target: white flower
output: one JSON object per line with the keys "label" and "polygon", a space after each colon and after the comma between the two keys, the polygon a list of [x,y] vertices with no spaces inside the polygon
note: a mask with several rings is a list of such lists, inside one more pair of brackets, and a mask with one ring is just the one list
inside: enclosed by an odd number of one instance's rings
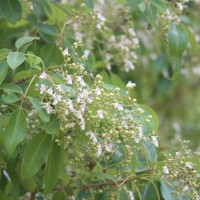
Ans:
{"label": "white flower", "polygon": [[53,89],[50,87],[47,91],[48,94],[53,95]]}
{"label": "white flower", "polygon": [[84,134],[87,136],[89,136],[93,143],[97,143],[97,140],[96,135],[91,131],[89,131]]}
{"label": "white flower", "polygon": [[61,85],[57,85],[56,88],[59,92],[63,93],[62,85],[60,84]]}
{"label": "white flower", "polygon": [[152,142],[154,145],[154,146],[158,147],[159,146],[157,138],[157,136],[151,136],[152,140]]}
{"label": "white flower", "polygon": [[76,125],[74,124],[76,123],[72,122],[65,125],[65,127],[66,129],[71,128],[72,128]]}
{"label": "white flower", "polygon": [[110,143],[106,144],[105,147],[106,151],[110,152],[112,149],[112,144]]}
{"label": "white flower", "polygon": [[40,89],[40,94],[41,94],[45,93],[47,89],[45,85],[43,84],[41,84]]}
{"label": "white flower", "polygon": [[83,115],[82,111],[79,110],[79,112],[78,110],[76,114],[77,118],[82,119],[83,119],[82,113]]}
{"label": "white flower", "polygon": [[66,48],[63,52],[64,57],[65,56],[69,55],[68,48]]}
{"label": "white flower", "polygon": [[75,39],[78,41],[82,41],[83,39],[83,34],[82,33],[77,31],[76,33],[75,31]]}
{"label": "white flower", "polygon": [[103,119],[104,118],[103,111],[101,110],[97,110],[97,117],[100,117],[98,118]]}
{"label": "white flower", "polygon": [[84,87],[85,85],[86,87],[86,84],[83,79],[82,76],[77,76],[77,80],[80,84],[80,85]]}
{"label": "white flower", "polygon": [[184,186],[182,190],[184,192],[188,190],[189,189],[188,186]]}
{"label": "white flower", "polygon": [[86,49],[84,52],[84,54],[87,58],[89,56],[90,52],[90,51]]}
{"label": "white flower", "polygon": [[53,109],[50,104],[51,103],[44,103],[44,106],[43,106],[49,115],[50,114],[51,114],[53,110]]}
{"label": "white flower", "polygon": [[134,196],[132,191],[127,192],[129,193],[129,198],[130,200],[134,200]]}
{"label": "white flower", "polygon": [[70,86],[72,83],[72,76],[71,75],[67,75],[67,77],[65,79]]}
{"label": "white flower", "polygon": [[62,97],[61,95],[54,94],[53,97],[53,101],[54,99],[53,104],[54,105],[55,105],[59,103],[61,101]]}
{"label": "white flower", "polygon": [[131,82],[132,81],[129,81],[126,86],[126,88],[133,88],[137,85],[136,84]]}
{"label": "white flower", "polygon": [[113,107],[119,110],[119,111],[123,111],[124,110],[122,105],[117,102],[113,104],[115,106]]}
{"label": "white flower", "polygon": [[180,2],[178,2],[176,3],[180,11],[183,11],[184,8],[182,3]]}
{"label": "white flower", "polygon": [[98,12],[97,17],[100,21],[105,22],[105,18],[99,13]]}
{"label": "white flower", "polygon": [[169,170],[167,166],[165,165],[163,168],[164,175],[165,174],[169,174]]}
{"label": "white flower", "polygon": [[32,2],[28,2],[28,8],[31,10],[35,9],[34,8],[34,6]]}
{"label": "white flower", "polygon": [[80,106],[80,111],[81,109],[82,113],[84,113],[86,108],[86,104],[85,103]]}
{"label": "white flower", "polygon": [[179,159],[181,157],[181,153],[180,152],[176,152],[176,157]]}
{"label": "white flower", "polygon": [[66,106],[67,104],[69,108],[73,113],[74,110],[73,103],[71,99],[70,98],[68,102],[66,102]]}
{"label": "white flower", "polygon": [[82,130],[85,130],[86,123],[84,119],[81,119],[80,126]]}
{"label": "white flower", "polygon": [[142,139],[143,135],[143,132],[142,127],[139,127],[139,129],[138,133],[139,139]]}
{"label": "white flower", "polygon": [[97,153],[96,154],[98,158],[102,155],[102,147],[100,143],[97,145]]}
{"label": "white flower", "polygon": [[101,90],[97,87],[95,90],[95,94],[98,96],[101,95]]}
{"label": "white flower", "polygon": [[186,167],[190,169],[193,169],[193,164],[190,162],[186,162]]}
{"label": "white flower", "polygon": [[41,79],[46,79],[47,77],[47,75],[44,70],[41,75],[38,77]]}

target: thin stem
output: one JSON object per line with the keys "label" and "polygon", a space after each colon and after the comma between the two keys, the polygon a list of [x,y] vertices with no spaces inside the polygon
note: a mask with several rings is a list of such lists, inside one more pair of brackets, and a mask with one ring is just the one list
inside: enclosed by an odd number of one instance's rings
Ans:
{"label": "thin stem", "polygon": [[21,103],[21,106],[19,107],[22,107],[24,100],[25,99],[28,92],[30,88],[30,86],[31,86],[33,82],[36,77],[36,75],[34,75],[29,84],[27,88],[23,97],[23,99]]}

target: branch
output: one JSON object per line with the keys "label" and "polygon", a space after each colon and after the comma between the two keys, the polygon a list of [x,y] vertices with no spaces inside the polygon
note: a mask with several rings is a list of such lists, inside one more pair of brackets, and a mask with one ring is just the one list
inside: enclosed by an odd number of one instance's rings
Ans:
{"label": "branch", "polygon": [[133,178],[126,180],[122,180],[114,182],[113,181],[111,182],[100,183],[94,184],[83,186],[79,189],[85,190],[89,190],[90,188],[101,187],[99,188],[106,186],[116,186],[122,183],[125,184],[126,183],[133,182],[131,181],[135,180],[135,178]]}

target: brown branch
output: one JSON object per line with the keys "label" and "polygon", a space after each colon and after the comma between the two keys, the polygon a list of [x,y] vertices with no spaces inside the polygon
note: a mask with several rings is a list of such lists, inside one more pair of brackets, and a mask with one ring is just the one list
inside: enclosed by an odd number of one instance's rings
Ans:
{"label": "brown branch", "polygon": [[35,192],[31,192],[30,200],[34,200],[35,199],[35,195],[36,193]]}
{"label": "brown branch", "polygon": [[129,183],[133,181],[134,180],[136,179],[134,178],[126,180],[122,180],[114,182],[113,181],[109,182],[102,183],[92,184],[84,186],[83,186],[79,189],[85,190],[89,190],[90,188],[101,187],[99,188],[106,186],[116,186],[122,183],[125,183],[123,184],[128,183]]}
{"label": "brown branch", "polygon": [[25,77],[27,78],[23,78],[15,81],[14,83],[16,84],[20,84],[26,81],[31,78],[33,77]]}

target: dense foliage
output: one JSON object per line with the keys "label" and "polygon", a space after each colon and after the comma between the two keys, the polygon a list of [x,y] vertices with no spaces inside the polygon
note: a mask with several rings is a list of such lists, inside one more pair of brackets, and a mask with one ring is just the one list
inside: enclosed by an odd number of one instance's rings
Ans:
{"label": "dense foliage", "polygon": [[[199,2],[191,2],[186,0],[174,1],[151,0],[145,1],[135,0],[87,1],[9,0],[0,0],[0,109],[0,144],[1,148],[0,159],[1,164],[0,189],[0,199],[52,199],[56,200],[73,199],[109,199],[130,200],[136,199],[155,200],[188,199],[199,200],[199,187],[200,153],[194,149],[198,146],[198,138],[192,152],[188,147],[189,142],[184,140],[169,140],[170,135],[165,123],[165,116],[170,116],[167,124],[173,125],[174,129],[180,134],[180,126],[177,120],[188,113],[192,117],[187,108],[180,115],[172,117],[175,105],[166,105],[166,101],[173,102],[173,91],[177,91],[183,83],[181,77],[186,76],[194,82],[198,83],[186,70],[187,65],[194,65],[199,63],[198,50],[198,20]],[[156,112],[148,106],[154,107],[161,115],[157,117]],[[161,125],[158,130],[158,120],[160,116]],[[169,147],[172,141],[177,147]],[[167,132],[161,135],[160,140],[157,134]],[[190,98],[180,100],[187,102]],[[198,67],[194,72],[198,74]],[[194,106],[199,103],[194,101]]]}

